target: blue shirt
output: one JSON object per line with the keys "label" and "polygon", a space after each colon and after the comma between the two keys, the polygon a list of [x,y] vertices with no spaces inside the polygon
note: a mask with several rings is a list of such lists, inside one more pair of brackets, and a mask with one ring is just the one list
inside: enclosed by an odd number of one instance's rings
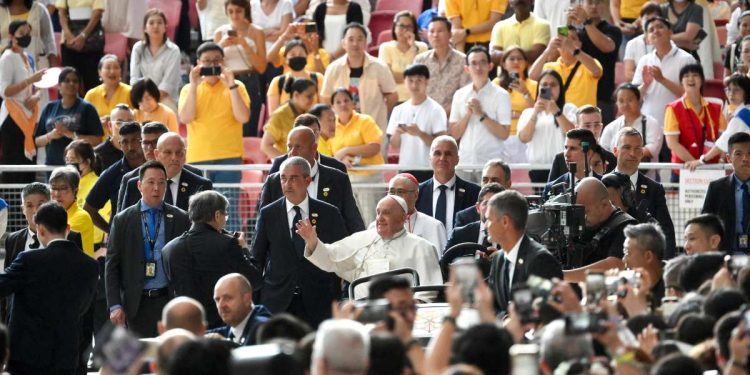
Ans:
{"label": "blue shirt", "polygon": [[108,201],[111,201],[112,207],[111,215],[109,221],[111,222],[116,213],[115,206],[117,208],[118,194],[122,176],[132,170],[124,157],[113,164],[102,173],[99,178],[90,191],[86,198],[86,203],[97,209],[103,208]]}
{"label": "blue shirt", "polygon": [[[743,182],[738,179],[736,175],[733,175],[733,177],[735,188],[735,225],[737,237],[738,236],[746,233],[746,228],[742,228],[743,210],[743,192],[742,188]],[[736,246],[735,250],[738,250],[738,243],[737,239],[732,239]],[[750,181],[744,183],[750,188]]]}
{"label": "blue shirt", "polygon": [[[168,281],[162,259],[162,250],[166,243],[165,232],[164,204],[158,207],[154,207],[157,211],[154,224],[159,222],[158,234],[153,251],[148,240],[148,234],[146,233],[148,226],[141,222],[142,235],[144,246],[144,257],[147,262],[152,261],[156,261],[156,268],[155,277],[144,279],[144,289],[158,289],[168,287]],[[153,207],[148,206],[142,199],[140,202],[140,210],[144,219],[150,220],[149,210]]]}
{"label": "blue shirt", "polygon": [[[82,135],[94,135],[103,136],[103,129],[96,109],[88,102],[78,97],[73,106],[69,108],[64,108],[61,100],[52,101],[45,106],[39,118],[34,136],[35,138],[46,134],[55,128],[55,121],[62,121],[68,129],[75,133]],[[64,165],[64,150],[73,140],[63,137],[52,141],[45,146],[46,154],[46,159],[45,164],[50,165]]]}

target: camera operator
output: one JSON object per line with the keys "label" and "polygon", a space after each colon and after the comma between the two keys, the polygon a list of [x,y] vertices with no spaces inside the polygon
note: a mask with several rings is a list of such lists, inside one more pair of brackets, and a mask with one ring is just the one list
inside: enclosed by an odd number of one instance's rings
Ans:
{"label": "camera operator", "polygon": [[670,259],[676,255],[676,249],[674,225],[666,203],[665,190],[661,184],[648,177],[639,171],[639,165],[643,158],[644,142],[642,135],[637,129],[630,127],[624,127],[618,131],[616,145],[614,149],[617,159],[617,166],[614,170],[630,177],[634,194],[631,204],[626,212],[643,223],[647,221],[640,219],[650,215],[655,219],[663,230],[667,241],[663,259]]}
{"label": "camera operator", "polygon": [[[585,167],[586,160],[590,162],[594,152],[591,147],[597,145],[596,139],[592,131],[585,129],[572,129],[566,133],[566,137],[563,154],[566,166],[576,162],[577,167],[574,180],[579,181],[585,177],[593,175],[589,162],[589,168]],[[543,197],[545,201],[549,198],[552,188],[564,184],[566,190],[571,186],[570,173],[564,173],[551,182],[547,183],[544,188]],[[584,151],[584,143],[588,143],[588,148]]]}
{"label": "camera operator", "polygon": [[580,181],[576,188],[577,199],[576,203],[585,206],[585,221],[586,227],[581,238],[581,243],[585,245],[576,250],[573,258],[581,260],[579,264],[573,264],[579,268],[564,271],[565,280],[571,282],[584,282],[586,270],[597,271],[604,271],[613,268],[622,269],[624,265],[622,261],[624,236],[622,229],[629,224],[637,224],[636,220],[629,215],[614,206],[609,199],[609,194],[604,184],[595,178],[587,177]]}

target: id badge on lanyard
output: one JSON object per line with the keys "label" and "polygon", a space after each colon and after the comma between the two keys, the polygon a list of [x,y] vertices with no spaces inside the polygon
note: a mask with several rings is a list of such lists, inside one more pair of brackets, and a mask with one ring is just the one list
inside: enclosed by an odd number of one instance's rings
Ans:
{"label": "id badge on lanyard", "polygon": [[158,215],[155,223],[154,236],[152,239],[149,229],[146,215],[142,214],[142,222],[148,248],[145,252],[144,276],[147,278],[154,278],[156,275],[156,270],[157,264],[155,260],[155,244],[158,239],[159,231],[161,224],[161,214]]}

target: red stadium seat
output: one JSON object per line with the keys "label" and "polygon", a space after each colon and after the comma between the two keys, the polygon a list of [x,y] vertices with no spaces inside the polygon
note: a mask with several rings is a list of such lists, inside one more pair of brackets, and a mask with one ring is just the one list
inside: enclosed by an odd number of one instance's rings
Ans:
{"label": "red stadium seat", "polygon": [[[241,226],[244,226],[248,221],[251,218],[257,217],[256,207],[261,193],[261,187],[242,187],[239,192],[239,203],[238,207]],[[242,172],[241,184],[255,183],[262,183],[265,177],[263,171],[255,170],[246,170]],[[251,231],[255,228],[245,228],[245,231]]]}
{"label": "red stadium seat", "polygon": [[716,28],[719,41],[721,47],[725,47],[727,43],[727,30],[726,26],[717,26]]}
{"label": "red stadium seat", "polygon": [[368,27],[372,36],[372,42],[375,43],[377,38],[374,36],[379,36],[382,31],[386,30],[390,31],[392,24],[393,18],[397,11],[388,10],[386,11],[376,11],[372,13]]}
{"label": "red stadium seat", "polygon": [[261,138],[255,137],[245,137],[243,139],[244,151],[242,160],[243,164],[267,164],[269,160],[265,154],[261,151],[260,146],[261,142]]}
{"label": "red stadium seat", "polygon": [[713,66],[714,72],[714,79],[719,79],[723,80],[724,76],[724,66],[722,62],[714,62]]}
{"label": "red stadium seat", "polygon": [[377,11],[397,11],[395,12],[406,10],[410,11],[417,17],[421,14],[422,8],[422,1],[410,0],[405,1],[403,0],[377,0],[377,2],[374,10]]}
{"label": "red stadium seat", "polygon": [[368,47],[367,52],[372,56],[376,58],[379,56],[379,46],[377,45],[372,45]]}
{"label": "red stadium seat", "polygon": [[624,67],[624,63],[622,62],[617,62],[615,66],[615,86],[617,86],[626,81]]}
{"label": "red stadium seat", "polygon": [[384,30],[379,33],[377,37],[376,46],[380,46],[382,43],[393,40],[391,31],[389,30]]}
{"label": "red stadium seat", "polygon": [[511,169],[511,180],[513,185],[512,189],[516,190],[525,195],[530,195],[534,194],[533,190],[530,186],[526,186],[522,187],[516,185],[523,184],[530,184],[531,182],[529,177],[528,170],[522,169]]}
{"label": "red stadium seat", "polygon": [[128,48],[128,42],[127,37],[119,33],[105,33],[105,39],[104,54],[113,54],[117,56],[118,60],[125,61]]}
{"label": "red stadium seat", "polygon": [[167,18],[167,34],[171,40],[175,40],[176,30],[180,20],[181,6],[181,0],[149,0],[148,3],[149,8],[156,8],[162,10],[165,14]]}
{"label": "red stadium seat", "polygon": [[721,99],[722,101],[726,99],[723,82],[721,79],[711,79],[705,81],[704,88],[704,97],[712,97]]}

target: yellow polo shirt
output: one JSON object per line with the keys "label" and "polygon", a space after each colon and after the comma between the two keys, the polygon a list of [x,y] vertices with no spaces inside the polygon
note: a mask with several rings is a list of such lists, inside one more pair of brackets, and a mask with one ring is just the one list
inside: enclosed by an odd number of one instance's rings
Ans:
{"label": "yellow polo shirt", "polygon": [[[594,77],[593,73],[586,68],[582,63],[570,83],[570,85],[565,92],[565,99],[566,103],[571,103],[579,107],[587,104],[597,106],[597,86],[599,78]],[[564,84],[576,64],[565,65],[560,57],[556,62],[549,62],[544,64],[543,70],[551,69],[557,72],[561,75],[563,83]],[[599,61],[595,59],[597,65],[601,70],[601,65]]]}
{"label": "yellow polo shirt", "polygon": [[620,0],[620,14],[621,18],[638,19],[640,16],[640,12],[641,8],[646,1],[647,0]]}
{"label": "yellow polo shirt", "polygon": [[550,40],[550,29],[549,22],[537,17],[532,13],[527,19],[521,22],[517,21],[515,15],[512,17],[499,22],[493,26],[490,43],[490,48],[496,47],[503,49],[513,45],[517,45],[526,50],[537,44],[547,45]]}
{"label": "yellow polo shirt", "polygon": [[264,132],[269,133],[273,138],[275,142],[274,147],[283,153],[287,153],[287,141],[288,133],[292,130],[295,120],[298,115],[288,102],[281,105],[271,116],[269,121],[264,127]]}
{"label": "yellow polo shirt", "polygon": [[[526,100],[521,92],[514,90],[508,90],[511,100],[512,115],[519,115],[517,116],[512,116],[510,132],[510,135],[517,135],[517,126],[520,114],[524,110],[531,107],[527,106]],[[538,82],[530,79],[525,79],[525,85],[533,101],[536,101],[536,97]],[[494,85],[500,86],[499,78],[495,78],[492,82]]]}
{"label": "yellow polo shirt", "polygon": [[330,139],[326,140],[321,136],[318,140],[318,153],[326,156],[333,157],[333,153],[331,148]]}
{"label": "yellow polo shirt", "polygon": [[[321,64],[325,70],[330,63],[330,56],[326,50],[321,47],[317,52],[320,57]],[[304,69],[308,71],[315,71],[315,53],[308,53],[307,58],[307,63]],[[285,46],[282,46],[279,52],[279,57],[282,62],[286,61],[284,54],[285,52]],[[292,70],[284,63],[282,63],[283,67],[283,73],[286,74]]]}
{"label": "yellow polo shirt", "polygon": [[[112,97],[109,101],[106,98],[106,89],[104,84],[101,84],[89,90],[85,95],[84,99],[93,105],[96,109],[99,117],[108,116],[117,104],[125,103],[132,108],[132,105],[130,99],[131,86],[124,83],[120,82],[117,89]],[[109,130],[105,125],[102,128],[104,132],[103,139],[106,140],[110,135]]]}
{"label": "yellow polo shirt", "polygon": [[[205,81],[200,83],[197,89],[196,108],[195,117],[187,126],[187,162],[191,163],[233,158],[241,158],[243,154],[243,124],[237,121],[233,115],[229,88],[220,81],[212,86]],[[246,105],[250,106],[250,99],[243,83],[235,80],[239,94]],[[190,85],[185,85],[181,91],[179,101],[179,109],[184,106],[190,90]]]}
{"label": "yellow polo shirt", "polygon": [[[428,46],[424,42],[416,41],[414,48],[410,48],[406,53],[398,49],[397,41],[389,41],[379,45],[379,51],[378,58],[386,64],[390,68],[392,72],[399,73],[403,73],[409,65],[411,65],[417,55],[428,50]],[[409,100],[411,97],[409,92],[404,82],[396,84],[396,91],[398,95],[398,101],[403,102]]]}
{"label": "yellow polo shirt", "polygon": [[74,202],[67,210],[68,220],[71,230],[80,233],[82,240],[83,249],[84,253],[92,257],[94,256],[94,226],[91,218],[87,212],[80,208],[77,202]]}
{"label": "yellow polo shirt", "polygon": [[[490,13],[494,12],[502,14],[506,11],[508,4],[508,0],[446,0],[446,14],[447,18],[460,17],[461,19],[463,28],[469,28],[489,20]],[[491,30],[483,33],[473,34],[467,36],[466,41],[471,43],[478,42],[486,42],[490,41],[491,35]]]}
{"label": "yellow polo shirt", "polygon": [[[342,124],[337,117],[336,122],[336,135],[328,140],[333,154],[346,147],[357,146],[374,143],[382,144],[382,139],[383,133],[371,116],[354,112],[348,123]],[[375,155],[361,159],[359,165],[375,165],[384,164],[383,157],[379,151]],[[370,175],[376,172],[360,171],[349,171],[349,173],[357,175]]]}
{"label": "yellow polo shirt", "polygon": [[[98,179],[98,177],[94,172],[90,172],[80,178],[79,187],[77,198],[77,203],[79,207],[83,207],[85,203],[86,198]],[[111,202],[108,200],[102,209],[97,212],[108,222],[110,217],[111,209]],[[94,225],[94,238],[93,243],[95,244],[102,243],[104,238],[105,233],[100,229]]]}
{"label": "yellow polo shirt", "polygon": [[168,127],[169,131],[179,133],[179,125],[176,114],[168,107],[161,103],[158,103],[157,109],[150,113],[136,109],[134,112],[134,120],[142,124],[154,121],[162,123]]}
{"label": "yellow polo shirt", "polygon": [[[290,94],[284,91],[283,87],[279,88],[281,76],[285,78],[283,84],[284,86],[291,76],[285,73],[284,75],[280,75],[273,78],[268,87],[267,93],[267,97],[278,96],[280,105],[286,102],[290,99]],[[318,91],[314,98],[314,104],[319,104],[319,92],[323,85],[324,75],[320,73],[307,70],[305,72],[308,76],[308,78],[316,84]]]}

